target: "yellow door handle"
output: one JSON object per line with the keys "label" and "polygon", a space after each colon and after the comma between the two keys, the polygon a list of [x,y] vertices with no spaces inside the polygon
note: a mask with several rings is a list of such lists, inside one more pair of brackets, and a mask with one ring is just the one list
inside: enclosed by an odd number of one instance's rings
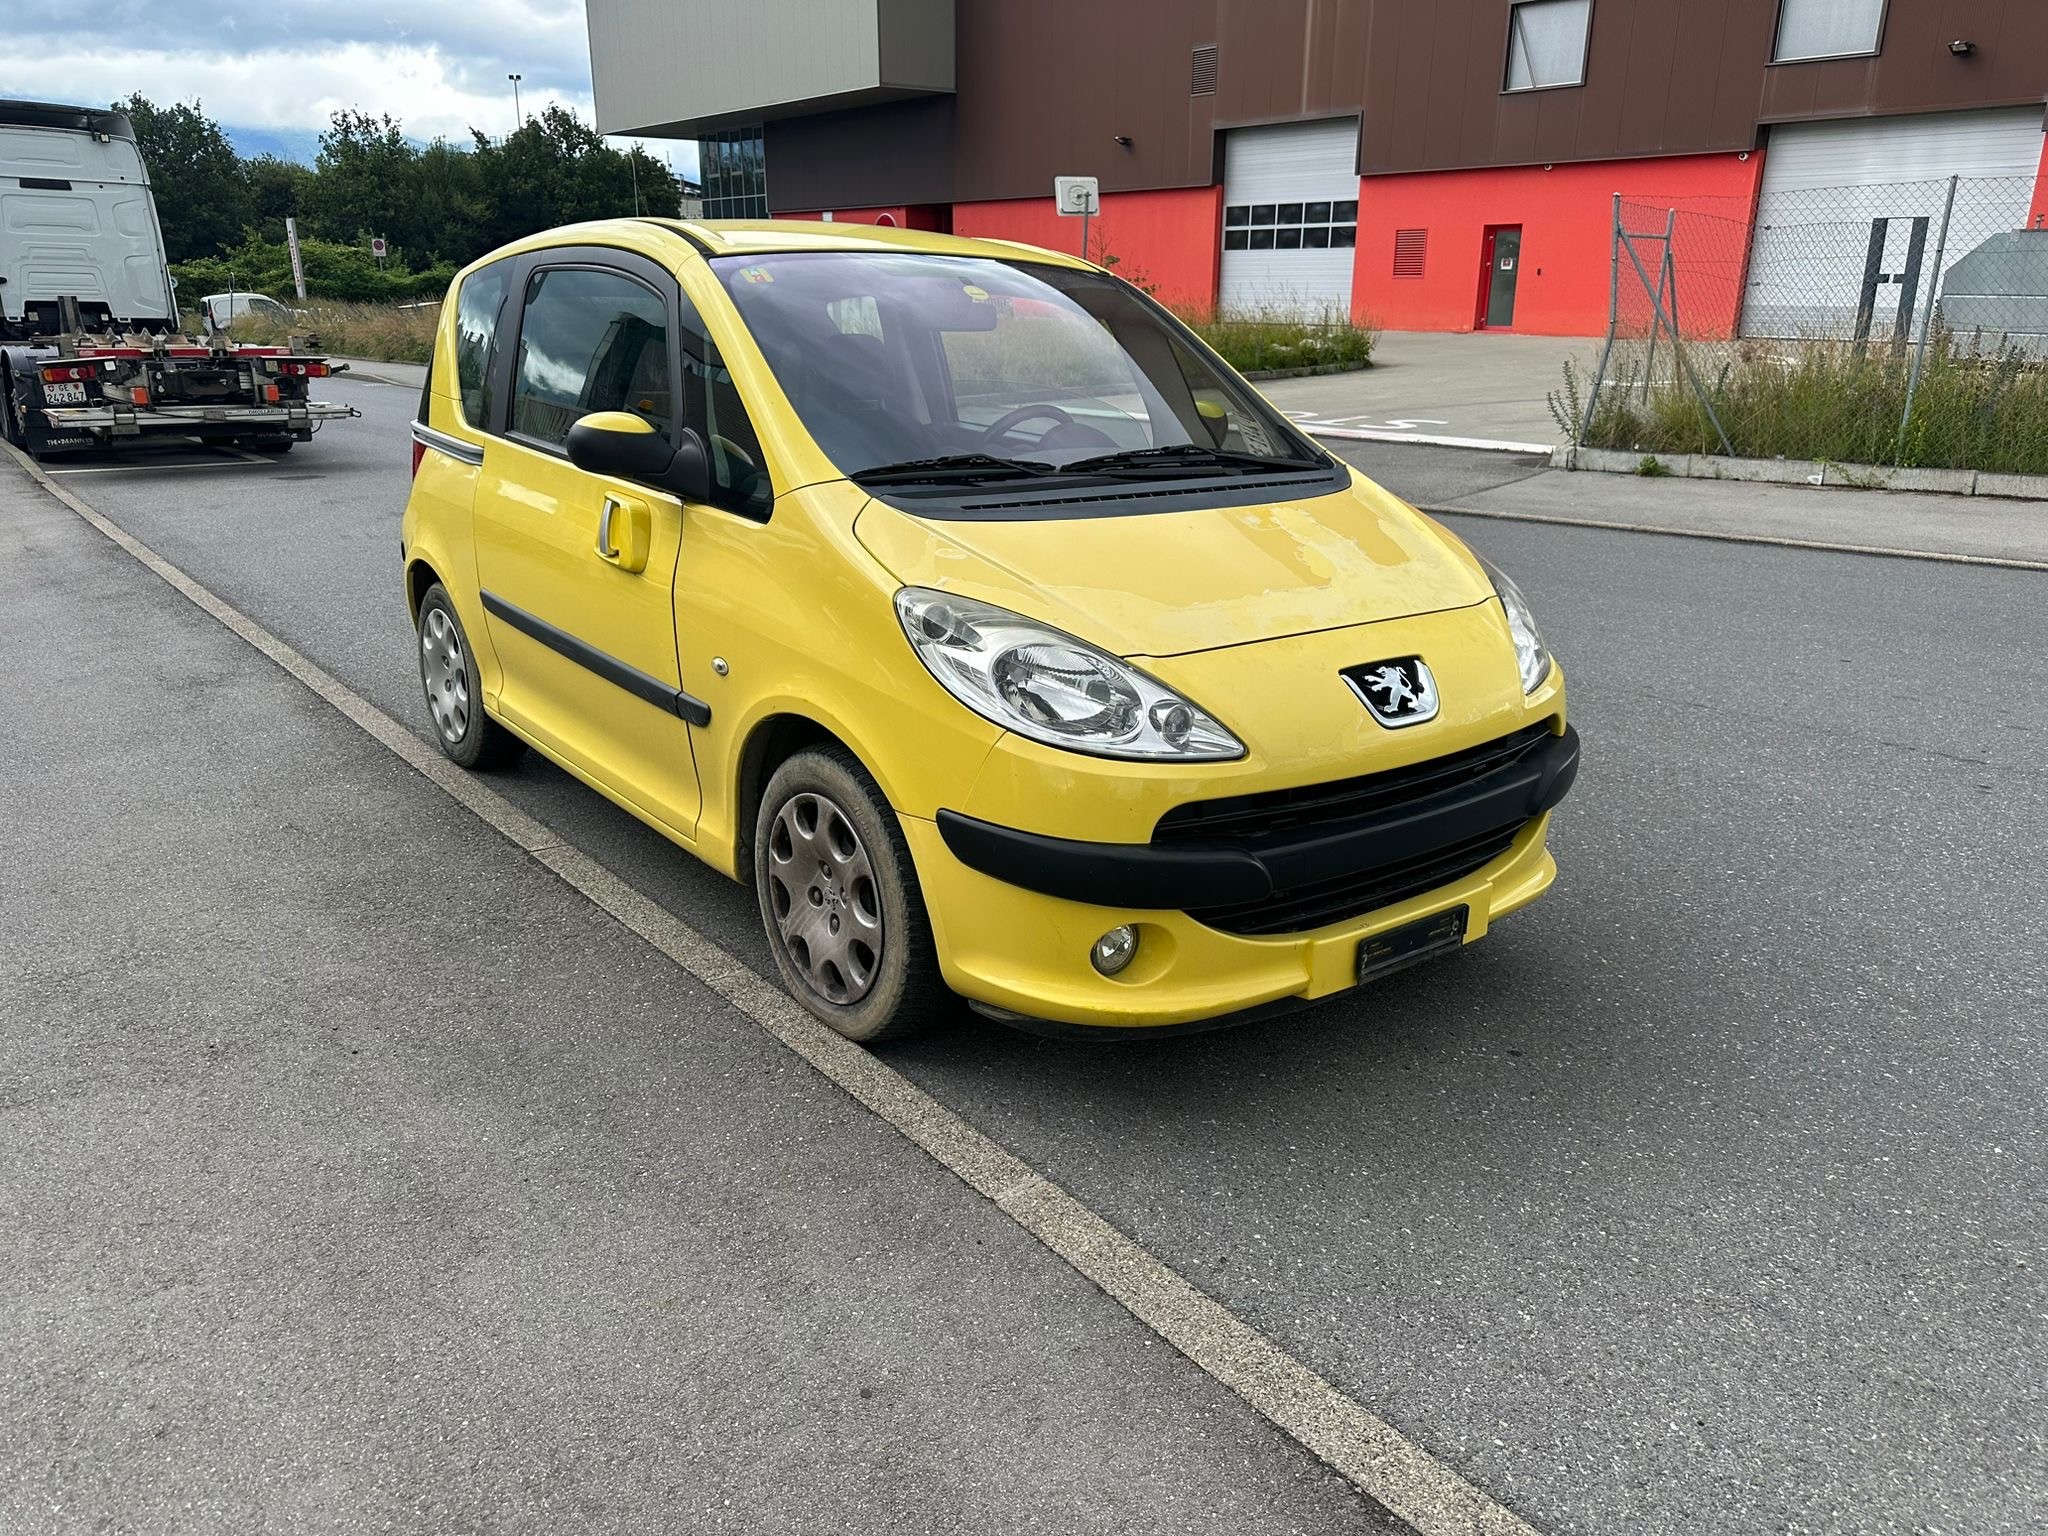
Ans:
{"label": "yellow door handle", "polygon": [[596,535],[595,552],[598,557],[628,572],[640,572],[646,568],[650,550],[652,515],[648,504],[637,498],[608,494],[603,499]]}

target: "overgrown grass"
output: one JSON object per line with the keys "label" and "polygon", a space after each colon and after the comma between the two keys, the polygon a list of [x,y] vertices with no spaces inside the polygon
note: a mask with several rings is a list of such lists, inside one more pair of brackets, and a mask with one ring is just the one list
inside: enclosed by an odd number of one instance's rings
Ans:
{"label": "overgrown grass", "polygon": [[[1861,352],[1850,342],[1745,342],[1691,347],[1689,359],[1737,456],[2048,474],[2048,362],[2011,347],[1981,353],[1974,338],[1937,333],[1928,348],[1909,423],[1902,429],[1912,361],[1912,349],[1873,344]],[[1663,359],[1645,398],[1640,374],[1624,367],[1602,390],[1583,439],[1588,446],[1643,453],[1721,453],[1720,439],[1697,391],[1672,375]],[[1552,406],[1563,424],[1578,415],[1578,380],[1571,376]]]}
{"label": "overgrown grass", "polygon": [[267,344],[282,344],[289,336],[312,337],[317,350],[330,355],[386,362],[425,363],[430,355],[441,306],[437,300],[419,304],[335,303],[315,300],[304,306],[304,315],[286,327],[248,317],[238,320],[232,330],[239,339]]}
{"label": "overgrown grass", "polygon": [[1373,325],[1356,323],[1343,312],[1329,312],[1306,318],[1280,311],[1205,312],[1181,310],[1178,316],[1239,372],[1248,372],[1331,366],[1354,368],[1368,367],[1379,336]]}

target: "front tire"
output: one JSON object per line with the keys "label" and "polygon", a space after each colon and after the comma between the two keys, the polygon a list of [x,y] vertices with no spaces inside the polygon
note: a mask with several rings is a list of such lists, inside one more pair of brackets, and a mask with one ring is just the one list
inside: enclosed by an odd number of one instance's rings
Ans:
{"label": "front tire", "polygon": [[910,1034],[950,1014],[957,1005],[942,979],[916,870],[892,808],[857,758],[840,746],[800,751],[777,768],[763,796],[754,831],[754,877],[764,927],[786,989],[814,1015],[849,1040],[869,1044]]}
{"label": "front tire", "polygon": [[444,587],[437,582],[428,589],[420,605],[417,623],[420,675],[437,744],[450,760],[467,769],[485,770],[509,765],[524,753],[524,743],[488,716],[483,707],[480,674],[458,616]]}

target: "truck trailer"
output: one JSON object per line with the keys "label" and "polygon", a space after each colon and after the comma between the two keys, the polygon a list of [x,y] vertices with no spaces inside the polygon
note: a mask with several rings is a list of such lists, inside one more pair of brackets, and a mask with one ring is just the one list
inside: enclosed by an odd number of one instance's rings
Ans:
{"label": "truck trailer", "polygon": [[225,334],[189,335],[183,329],[145,165],[127,116],[107,109],[0,99],[0,435],[36,457],[181,437],[277,452],[309,439],[321,423],[358,414],[352,407],[310,399],[311,382],[337,371],[306,337],[285,346],[242,345]]}

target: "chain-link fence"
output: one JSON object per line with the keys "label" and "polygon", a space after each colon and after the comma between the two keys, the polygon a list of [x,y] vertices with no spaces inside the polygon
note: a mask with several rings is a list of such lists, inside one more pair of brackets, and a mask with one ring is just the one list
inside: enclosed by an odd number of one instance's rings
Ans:
{"label": "chain-link fence", "polygon": [[1941,181],[1801,190],[1763,195],[1754,211],[1735,199],[1616,199],[1611,329],[1593,380],[1570,376],[1555,402],[1562,423],[1580,445],[1654,453],[1697,453],[2048,473],[2048,206],[2032,177],[1956,178]]}

